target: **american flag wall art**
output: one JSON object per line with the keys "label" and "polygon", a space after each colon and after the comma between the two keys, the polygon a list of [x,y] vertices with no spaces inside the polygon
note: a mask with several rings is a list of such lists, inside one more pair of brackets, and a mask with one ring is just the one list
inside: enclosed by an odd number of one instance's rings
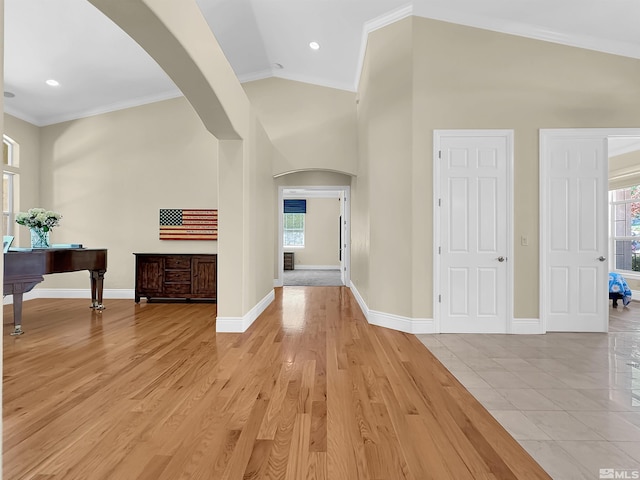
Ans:
{"label": "american flag wall art", "polygon": [[218,213],[217,209],[160,209],[159,219],[160,227],[159,236],[160,240],[217,240],[218,232]]}

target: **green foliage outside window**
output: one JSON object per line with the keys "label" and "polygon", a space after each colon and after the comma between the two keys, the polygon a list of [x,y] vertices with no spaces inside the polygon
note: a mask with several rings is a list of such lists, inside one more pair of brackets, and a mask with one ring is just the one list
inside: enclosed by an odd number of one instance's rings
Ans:
{"label": "green foliage outside window", "polygon": [[304,233],[305,215],[304,213],[285,213],[283,220],[283,246],[288,247],[294,246],[303,247],[305,243]]}

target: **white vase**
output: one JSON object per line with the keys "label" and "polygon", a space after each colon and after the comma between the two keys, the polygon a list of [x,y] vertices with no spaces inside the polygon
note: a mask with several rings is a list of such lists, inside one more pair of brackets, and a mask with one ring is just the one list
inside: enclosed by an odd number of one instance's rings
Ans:
{"label": "white vase", "polygon": [[30,228],[31,238],[31,248],[50,248],[49,231],[44,231],[42,228],[32,227]]}

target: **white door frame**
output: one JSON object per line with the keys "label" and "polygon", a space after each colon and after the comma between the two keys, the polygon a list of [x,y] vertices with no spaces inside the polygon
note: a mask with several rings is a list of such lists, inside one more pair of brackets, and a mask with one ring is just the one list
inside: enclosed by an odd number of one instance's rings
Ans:
{"label": "white door frame", "polygon": [[[539,165],[540,169],[539,190],[539,207],[540,249],[539,254],[540,258],[539,267],[539,309],[540,321],[543,333],[547,333],[548,311],[548,299],[545,294],[544,281],[544,275],[548,268],[547,241],[549,237],[547,211],[547,191],[545,179],[548,174],[549,159],[547,152],[550,139],[559,137],[564,138],[570,137],[585,138],[596,140],[602,140],[605,150],[604,158],[608,163],[608,152],[607,137],[618,136],[640,136],[640,128],[568,128],[566,129],[540,129]],[[608,331],[608,315],[603,320],[603,332]],[[604,201],[607,202],[606,210],[608,213],[608,195],[604,195]],[[609,228],[609,221],[604,221],[604,228]],[[608,240],[606,244],[608,249]]]}
{"label": "white door frame", "polygon": [[439,290],[438,285],[440,280],[441,268],[439,249],[441,243],[440,214],[439,202],[441,193],[440,177],[439,154],[441,147],[441,137],[448,136],[469,137],[473,136],[484,137],[504,137],[507,143],[506,160],[506,186],[507,204],[506,208],[507,236],[507,266],[507,273],[506,312],[507,316],[506,323],[506,333],[520,333],[514,331],[513,318],[513,299],[514,295],[513,282],[513,271],[514,266],[513,257],[513,189],[514,139],[514,130],[484,129],[480,130],[472,129],[460,129],[456,130],[434,130],[433,137],[433,237],[433,307],[434,333],[441,333],[441,305],[439,301]]}
{"label": "white door frame", "polygon": [[283,236],[283,222],[284,206],[285,190],[298,190],[304,192],[296,195],[297,198],[303,197],[308,198],[340,198],[345,203],[340,208],[344,208],[343,223],[344,221],[344,235],[342,239],[343,251],[340,267],[344,280],[345,286],[350,287],[350,186],[278,186],[278,233],[277,237],[278,247],[278,256],[277,260],[278,268],[278,278],[274,280],[274,287],[279,287],[283,286],[284,257]]}

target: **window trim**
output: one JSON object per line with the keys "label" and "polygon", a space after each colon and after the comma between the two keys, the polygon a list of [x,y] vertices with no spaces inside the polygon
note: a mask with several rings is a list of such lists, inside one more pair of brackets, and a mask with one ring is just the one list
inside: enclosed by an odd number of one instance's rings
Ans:
{"label": "window trim", "polygon": [[[282,230],[283,234],[283,248],[290,249],[304,249],[306,245],[306,213],[283,213],[283,226]],[[301,215],[303,222],[302,229],[287,229],[285,219],[287,215]],[[294,231],[298,232],[301,230],[302,232],[302,245],[289,245],[285,243],[286,235],[287,231]]]}
{"label": "window trim", "polygon": [[8,201],[8,211],[3,210],[3,217],[7,217],[7,228],[6,235],[15,235],[16,230],[15,225],[15,217],[18,208],[16,194],[17,187],[16,183],[20,172],[18,165],[17,150],[18,144],[8,136],[3,133],[3,151],[6,144],[7,148],[7,164],[3,166],[3,183],[5,174],[9,177],[7,197]]}
{"label": "window trim", "polygon": [[[628,270],[616,268],[616,241],[636,241],[640,242],[640,237],[636,236],[615,236],[615,224],[616,220],[615,211],[615,207],[619,205],[626,205],[632,203],[640,203],[640,199],[629,199],[613,201],[615,191],[616,191],[634,187],[634,185],[609,190],[609,256],[610,258],[609,267],[611,271],[623,274],[625,277],[640,280],[640,271]],[[640,187],[640,184],[636,186]]]}

